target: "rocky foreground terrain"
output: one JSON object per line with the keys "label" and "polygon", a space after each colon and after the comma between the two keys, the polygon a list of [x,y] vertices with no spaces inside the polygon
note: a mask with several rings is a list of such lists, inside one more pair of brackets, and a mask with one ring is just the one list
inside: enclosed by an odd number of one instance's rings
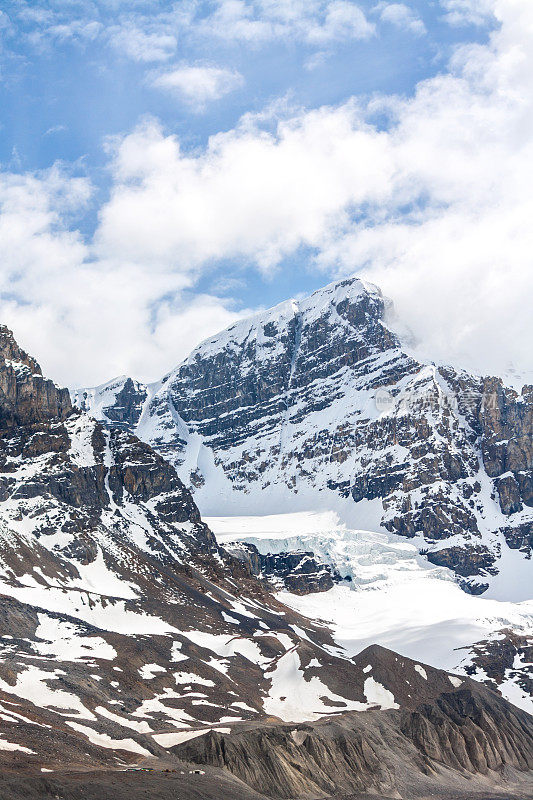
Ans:
{"label": "rocky foreground terrain", "polygon": [[[163,456],[121,426],[107,427],[72,406],[68,393],[43,376],[37,363],[18,347],[9,330],[0,329],[0,777],[1,798],[30,797],[226,798],[360,796],[368,792],[389,797],[457,796],[532,797],[533,718],[475,681],[411,660],[382,647],[369,647],[353,658],[336,642],[330,630],[284,605],[274,596],[269,580],[285,580],[274,558],[269,578],[220,546],[203,520],[190,493]],[[308,556],[314,578],[324,570]],[[149,771],[131,773],[134,764]]]}

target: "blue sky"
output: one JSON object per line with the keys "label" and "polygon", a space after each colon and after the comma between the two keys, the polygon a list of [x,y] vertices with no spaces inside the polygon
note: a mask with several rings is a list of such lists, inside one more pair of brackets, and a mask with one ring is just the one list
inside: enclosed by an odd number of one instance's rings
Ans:
{"label": "blue sky", "polygon": [[[32,2],[0,1],[0,161],[2,166],[0,244],[4,243],[0,312],[59,379],[73,383],[96,383],[122,371],[152,379],[173,366],[196,342],[246,312],[313,289],[342,274],[356,272],[381,278],[415,333],[424,338],[434,313],[423,319],[407,296],[426,297],[433,278],[412,261],[427,242],[431,226],[448,224],[449,245],[455,237],[452,222],[465,199],[464,174],[471,143],[492,113],[499,114],[501,86],[481,86],[475,70],[488,61],[500,71],[509,37],[501,33],[527,11],[527,0],[409,0],[408,4],[371,0],[189,0],[184,2],[100,0]],[[450,357],[477,356],[485,322],[470,336],[461,309]],[[486,173],[490,152],[475,154],[481,184],[494,178]],[[494,152],[511,145],[494,121],[496,140],[487,143]],[[439,329],[431,341],[438,359],[450,333]],[[474,192],[463,215],[479,217],[479,199]],[[427,143],[429,148],[422,173],[417,159]],[[443,161],[443,174],[435,176],[433,163]],[[429,116],[436,123],[422,135]],[[517,313],[509,299],[508,315]],[[469,120],[471,107],[480,111]]]}
{"label": "blue sky", "polygon": [[[412,93],[417,82],[444,67],[454,46],[464,41],[487,41],[488,18],[485,25],[450,24],[440,2],[411,1],[405,14],[394,23],[381,18],[377,3],[367,0],[358,3],[375,31],[356,35],[334,33],[323,41],[309,41],[289,35],[246,40],[196,33],[194,24],[166,18],[174,8],[186,8],[189,3],[51,2],[15,2],[2,2],[3,46],[1,95],[3,119],[0,156],[6,165],[16,150],[22,168],[43,168],[57,159],[85,159],[89,170],[106,164],[101,143],[106,136],[131,130],[142,114],[152,114],[180,136],[187,147],[201,146],[209,135],[233,126],[244,112],[261,110],[265,105],[289,93],[294,102],[310,107],[341,102],[354,94],[391,93]],[[201,113],[191,113],[191,106],[177,95],[162,91],[150,84],[150,72],[169,69],[176,63],[215,65],[241,73],[244,83],[221,100],[207,104]],[[123,43],[150,27],[152,39],[141,52],[127,49]],[[218,3],[200,3],[193,20],[207,19]]]}

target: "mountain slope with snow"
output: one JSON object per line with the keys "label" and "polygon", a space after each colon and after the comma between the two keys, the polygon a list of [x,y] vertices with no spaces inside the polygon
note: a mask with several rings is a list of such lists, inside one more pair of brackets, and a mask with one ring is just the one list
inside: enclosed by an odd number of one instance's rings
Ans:
{"label": "mountain slope with snow", "polygon": [[[329,565],[344,579],[326,591],[297,594],[284,586],[278,596],[283,602],[306,616],[326,621],[331,628],[336,642],[354,657],[372,643],[388,647],[409,658],[466,676],[471,675],[502,692],[508,700],[533,713],[533,601],[511,602],[512,596],[472,596],[461,591],[448,569],[431,565],[419,555],[416,546],[397,535],[354,530],[340,520],[338,512],[326,512],[281,514],[259,517],[214,517],[205,519],[221,544],[239,556],[237,544],[248,543],[264,554],[312,551],[317,561]],[[511,586],[504,593],[511,595]]]}
{"label": "mountain slope with snow", "polygon": [[[309,720],[336,710],[364,709],[368,705],[354,679],[352,661],[336,646],[329,631],[285,607],[236,560],[220,548],[174,468],[146,444],[117,426],[111,430],[71,406],[68,393],[44,378],[36,362],[19,349],[9,330],[0,330],[0,606],[2,622],[0,664],[0,715],[6,748],[47,763],[69,759],[83,766],[161,754],[168,733],[261,718],[268,714],[284,715],[278,686],[273,694],[273,673],[289,652],[299,661],[293,675],[294,686],[302,685],[303,702],[299,714]],[[43,736],[43,730],[54,730],[54,736]]]}
{"label": "mountain slope with snow", "polygon": [[[200,791],[183,778],[182,796],[255,799],[257,781],[267,774],[269,797],[315,793],[317,775],[335,763],[338,749],[352,752],[341,771],[320,789],[405,792],[408,769],[410,791],[435,795],[449,785],[464,799],[474,785],[481,791],[512,785],[516,797],[525,800],[533,763],[533,718],[469,677],[420,663],[373,644],[355,655],[332,627],[299,614],[292,594],[284,605],[268,584],[218,543],[171,463],[119,424],[107,427],[71,405],[68,393],[43,377],[38,364],[18,347],[9,330],[0,328],[0,763],[25,797],[62,796],[70,773],[100,771],[110,788],[126,765],[140,762],[157,771],[173,767],[186,776],[183,759],[204,765],[209,775]],[[131,797],[147,796],[148,786],[139,783]],[[34,780],[42,771],[60,776],[59,780]],[[160,797],[176,796],[174,784],[168,783]],[[290,755],[290,776],[282,766],[284,751]],[[242,769],[241,747],[247,749],[247,769]],[[430,745],[439,730],[439,748]],[[330,725],[335,732],[328,746]]]}

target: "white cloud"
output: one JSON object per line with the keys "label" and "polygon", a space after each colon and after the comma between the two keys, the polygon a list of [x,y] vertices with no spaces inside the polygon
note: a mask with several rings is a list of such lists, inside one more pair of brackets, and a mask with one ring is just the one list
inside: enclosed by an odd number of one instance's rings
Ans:
{"label": "white cloud", "polygon": [[193,295],[189,301],[185,291],[191,280],[182,272],[152,268],[150,264],[131,264],[124,260],[95,260],[80,234],[67,229],[70,215],[86,205],[92,191],[85,180],[72,178],[55,168],[38,175],[0,175],[0,250],[2,254],[2,268],[0,272],[0,320],[14,330],[19,342],[40,360],[44,370],[58,381],[72,385],[98,383],[125,371],[134,376],[155,379],[178,362],[200,340],[234,321],[238,316],[220,300],[206,295]]}
{"label": "white cloud", "polygon": [[115,186],[109,203],[102,209],[97,241],[100,252],[142,263],[179,264],[181,269],[193,270],[213,259],[244,255],[267,271],[285,255],[302,245],[319,246],[331,225],[339,225],[339,217],[349,204],[384,201],[387,197],[393,166],[387,151],[387,140],[358,129],[359,112],[354,104],[336,109],[320,109],[280,123],[275,134],[268,134],[257,127],[251,117],[238,129],[212,137],[206,151],[194,157],[182,153],[177,138],[164,135],[157,124],[149,121],[118,143],[114,167]]}
{"label": "white cloud", "polygon": [[157,32],[147,31],[131,23],[118,26],[112,26],[107,32],[110,44],[119,52],[135,61],[142,62],[152,62],[165,61],[172,57],[177,47],[177,38],[173,33],[161,31]]}
{"label": "white cloud", "polygon": [[[93,382],[124,371],[141,376],[161,374],[201,337],[234,320],[235,313],[217,298],[189,294],[198,275],[219,259],[239,258],[271,274],[283,258],[303,247],[312,250],[326,278],[362,269],[394,298],[401,316],[415,331],[429,356],[501,371],[509,362],[533,370],[531,299],[533,292],[533,194],[533,4],[528,0],[495,0],[491,6],[501,23],[487,44],[459,48],[446,72],[420,84],[412,98],[376,98],[367,105],[354,100],[334,108],[285,112],[273,131],[272,113],[245,117],[235,129],[212,137],[203,151],[183,152],[177,137],[166,134],[155,121],[148,121],[114,143],[111,159],[113,186],[109,200],[101,208],[94,243],[67,228],[70,213],[89,199],[89,186],[54,171],[38,176],[3,176],[0,186],[0,248],[2,255],[0,318],[13,325],[28,348],[46,355],[46,368],[62,380]],[[278,24],[296,25],[302,7],[288,2],[277,7]],[[376,128],[371,120],[389,116],[389,127]],[[187,295],[193,298],[192,311],[187,309]]]}
{"label": "white cloud", "polygon": [[174,53],[176,40],[181,37],[193,41],[203,38],[242,42],[255,45],[268,43],[272,41],[301,42],[319,46],[337,41],[366,39],[375,34],[375,25],[369,21],[358,3],[353,0],[212,0],[208,3],[199,0],[150,6],[144,4],[120,3],[67,3],[50,5],[42,0],[37,0],[32,6],[24,4],[15,9],[15,15],[23,30],[19,32],[29,41],[40,45],[58,38],[94,38],[101,33],[120,52],[135,60],[147,62],[165,60]]}
{"label": "white cloud", "polygon": [[191,66],[186,65],[160,73],[153,77],[151,83],[155,87],[178,95],[197,110],[202,110],[208,103],[219,99],[243,85],[244,80],[241,74],[236,71],[212,66]]}
{"label": "white cloud", "polygon": [[374,8],[379,14],[382,21],[393,25],[399,28],[407,30],[420,36],[426,32],[426,28],[423,22],[415,11],[408,6],[402,3],[393,3],[381,2]]}
{"label": "white cloud", "polygon": [[483,25],[494,18],[496,0],[440,0],[441,4],[446,12],[446,19],[452,25],[462,25],[466,24]]}
{"label": "white cloud", "polygon": [[[303,246],[314,249],[322,269],[340,274],[365,268],[394,297],[403,316],[435,358],[475,362],[484,370],[502,370],[509,360],[533,369],[531,303],[532,296],[533,204],[530,188],[533,182],[533,5],[527,0],[498,0],[494,8],[503,24],[487,45],[466,46],[456,52],[448,72],[420,84],[413,99],[375,98],[367,108],[353,101],[336,108],[303,111],[279,122],[275,133],[264,131],[252,116],[228,133],[212,137],[204,153],[183,154],[176,137],[166,136],[155,123],[148,123],[118,143],[115,160],[115,188],[108,204],[102,210],[97,242],[102,253],[140,263],[177,264],[189,274],[218,258],[243,257],[270,272],[282,258]],[[391,117],[389,130],[379,130],[370,123],[375,112]]]}
{"label": "white cloud", "polygon": [[46,43],[57,41],[61,42],[70,40],[82,43],[95,40],[101,32],[103,27],[99,20],[73,20],[63,23],[48,25],[42,28],[38,28],[31,33],[28,38],[35,44],[42,45]]}
{"label": "white cloud", "polygon": [[304,64],[304,68],[309,71],[312,71],[321,67],[327,62],[328,58],[331,54],[323,50],[318,50],[313,53],[310,57],[305,60]]}
{"label": "white cloud", "polygon": [[0,10],[0,31],[6,32],[10,30],[12,26],[11,21],[9,17],[4,11]]}
{"label": "white cloud", "polygon": [[[492,35],[491,45],[466,47],[457,52],[449,74],[421,83],[413,100],[396,103],[393,107],[398,122],[387,136],[396,167],[389,203],[381,221],[377,216],[340,237],[332,238],[320,255],[323,265],[336,264],[341,273],[361,265],[395,300],[399,312],[418,335],[420,351],[439,360],[450,360],[487,371],[504,371],[508,365],[533,371],[531,299],[533,295],[533,273],[531,255],[533,248],[533,199],[529,188],[533,180],[533,5],[526,0],[499,0],[493,5],[503,27]],[[411,214],[404,210],[414,203]]]}
{"label": "white cloud", "polygon": [[59,124],[51,127],[47,129],[43,135],[44,136],[55,135],[53,134],[62,133],[66,131],[67,131],[67,127],[65,125]]}
{"label": "white cloud", "polygon": [[375,26],[369,22],[361,9],[352,3],[344,0],[335,0],[327,4],[323,21],[314,21],[307,26],[306,35],[307,41],[313,44],[322,44],[336,40],[367,39],[375,34]]}
{"label": "white cloud", "polygon": [[256,44],[272,40],[289,39],[320,46],[334,41],[366,39],[375,34],[375,27],[366,17],[359,5],[348,0],[218,0],[215,10],[207,16],[194,18],[195,33],[214,37],[221,37],[226,40],[233,39]]}

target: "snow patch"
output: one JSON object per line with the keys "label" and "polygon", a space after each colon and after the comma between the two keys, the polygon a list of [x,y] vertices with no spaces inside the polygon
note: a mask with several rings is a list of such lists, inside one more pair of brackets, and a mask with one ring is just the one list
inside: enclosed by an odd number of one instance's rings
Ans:
{"label": "snow patch", "polygon": [[306,679],[302,669],[299,655],[295,650],[291,650],[279,658],[272,672],[267,671],[266,676],[272,680],[269,695],[263,702],[264,710],[266,714],[278,717],[287,722],[301,722],[317,719],[322,716],[340,711],[347,711],[351,710],[360,711],[365,710],[369,707],[363,703],[349,700],[334,693],[316,676]]}
{"label": "snow patch", "polygon": [[91,743],[100,747],[116,750],[126,750],[149,758],[152,754],[131,738],[115,740],[106,734],[99,733],[88,727],[71,721],[67,721],[67,725],[71,727],[88,738]]}
{"label": "snow patch", "polygon": [[35,754],[35,751],[32,750],[19,744],[10,742],[5,740],[0,737],[0,750],[9,751],[19,751],[28,754]]}
{"label": "snow patch", "polygon": [[399,705],[395,701],[393,693],[388,690],[371,676],[364,681],[364,693],[368,703],[371,705],[379,705],[382,710],[391,709],[398,709]]}
{"label": "snow patch", "polygon": [[174,732],[154,735],[153,738],[161,747],[169,748],[198,737],[205,735],[213,730],[223,734],[231,734],[231,728],[208,728],[206,729],[185,731],[181,732]]}

